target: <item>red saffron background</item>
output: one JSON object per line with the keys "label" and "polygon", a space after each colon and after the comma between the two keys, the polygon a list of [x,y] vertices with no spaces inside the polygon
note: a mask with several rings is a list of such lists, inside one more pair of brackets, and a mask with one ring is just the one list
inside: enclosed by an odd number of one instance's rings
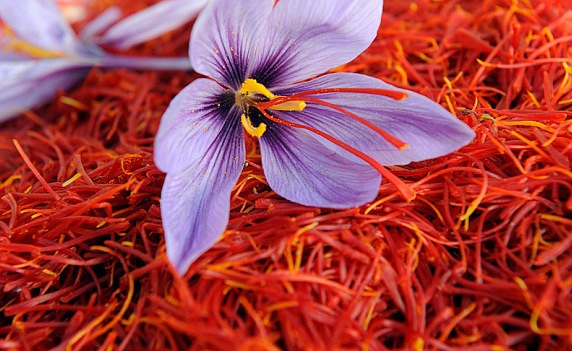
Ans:
{"label": "red saffron background", "polygon": [[[398,196],[393,185],[383,182],[376,202],[359,208],[338,211],[300,206],[278,197],[265,183],[256,141],[248,139],[248,164],[232,194],[230,222],[219,243],[197,260],[184,278],[176,277],[166,258],[159,206],[164,175],[153,166],[153,140],[162,114],[172,97],[197,76],[183,72],[165,73],[93,69],[85,81],[71,92],[61,92],[54,102],[0,126],[0,350],[464,350],[572,350],[572,174],[570,167],[572,152],[572,1],[563,0],[406,1],[387,0],[378,38],[364,54],[338,70],[364,73],[425,94],[450,110],[477,132],[476,141],[449,156],[389,169],[417,190],[417,199],[408,203]],[[190,26],[132,50],[131,54],[185,55]],[[130,12],[153,2],[113,1]],[[92,16],[113,2],[104,0],[94,5]]]}

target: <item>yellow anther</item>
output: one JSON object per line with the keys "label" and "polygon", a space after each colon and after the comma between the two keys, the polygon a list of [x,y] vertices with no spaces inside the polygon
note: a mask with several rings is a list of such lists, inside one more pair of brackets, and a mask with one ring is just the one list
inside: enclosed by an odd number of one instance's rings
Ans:
{"label": "yellow anther", "polygon": [[241,120],[242,124],[245,129],[251,136],[258,137],[258,138],[262,136],[266,130],[266,126],[267,127],[265,123],[261,123],[256,127],[253,126],[251,121],[250,118],[245,116],[245,114],[241,114]]}
{"label": "yellow anther", "polygon": [[269,99],[274,99],[276,96],[272,93],[262,84],[257,82],[255,79],[250,78],[245,80],[242,84],[242,86],[240,92],[241,94],[247,96],[252,94],[250,93],[255,93],[260,94],[268,98]]}
{"label": "yellow anther", "polygon": [[24,53],[34,58],[52,58],[61,57],[65,56],[60,53],[43,49],[25,41],[18,39],[14,32],[11,29],[11,28],[4,24],[0,24],[0,35],[4,34],[8,41],[7,45],[2,49],[5,51],[12,51]]}
{"label": "yellow anther", "polygon": [[[254,93],[262,95],[266,97],[271,100],[280,97],[276,95],[271,92],[262,84],[257,82],[255,79],[249,78],[244,81],[240,90],[240,94],[244,96],[248,96]],[[305,109],[306,105],[305,101],[287,101],[282,103],[276,104],[268,108],[275,110],[288,111],[301,111]]]}
{"label": "yellow anther", "polygon": [[283,103],[282,103],[269,107],[270,109],[284,111],[303,111],[306,107],[306,103],[303,101],[288,101]]}
{"label": "yellow anther", "polygon": [[6,48],[16,52],[24,53],[32,57],[37,58],[52,58],[63,57],[63,55],[59,53],[51,51],[46,50],[35,46],[26,42],[18,40],[14,40],[9,43]]}

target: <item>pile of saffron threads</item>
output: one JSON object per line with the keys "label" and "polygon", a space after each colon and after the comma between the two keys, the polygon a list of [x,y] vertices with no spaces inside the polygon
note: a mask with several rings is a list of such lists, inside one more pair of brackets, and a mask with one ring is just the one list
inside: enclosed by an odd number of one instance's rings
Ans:
{"label": "pile of saffron threads", "polygon": [[[94,69],[82,84],[68,93],[61,92],[54,102],[0,126],[0,350],[228,350],[231,344],[236,350],[563,350],[572,348],[572,112],[572,2],[567,0],[387,1],[378,37],[366,53],[337,70],[364,73],[424,94],[440,103],[477,131],[476,141],[449,156],[389,169],[417,190],[416,200],[406,203],[391,184],[383,181],[376,201],[360,208],[337,210],[305,207],[282,199],[269,188],[264,178],[256,139],[247,138],[247,164],[231,196],[230,222],[220,241],[193,264],[185,277],[177,277],[166,258],[159,206],[164,175],[153,164],[153,142],[161,116],[173,96],[197,76],[187,73],[161,73]],[[189,32],[189,27],[133,49],[132,54],[185,55]],[[118,1],[129,13],[130,0]]]}

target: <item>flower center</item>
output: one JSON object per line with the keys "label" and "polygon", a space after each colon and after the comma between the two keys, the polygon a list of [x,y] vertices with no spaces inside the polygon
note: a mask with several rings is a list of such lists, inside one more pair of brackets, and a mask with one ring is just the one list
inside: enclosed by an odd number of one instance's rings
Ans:
{"label": "flower center", "polygon": [[[240,91],[236,93],[236,103],[241,106],[243,113],[241,116],[241,122],[246,131],[251,135],[257,137],[261,137],[266,130],[267,126],[265,123],[261,122],[256,126],[253,125],[249,115],[249,109],[256,106],[258,103],[271,101],[282,97],[274,94],[267,89],[263,84],[259,83],[254,79],[248,78],[242,84]],[[306,105],[304,101],[295,101],[287,101],[273,105],[268,108],[272,110],[289,111],[301,111],[305,109]]]}

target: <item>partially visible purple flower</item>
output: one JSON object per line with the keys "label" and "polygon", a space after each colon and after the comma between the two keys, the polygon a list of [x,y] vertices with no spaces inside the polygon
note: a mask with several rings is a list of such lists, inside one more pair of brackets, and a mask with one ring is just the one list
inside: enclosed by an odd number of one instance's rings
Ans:
{"label": "partially visible purple flower", "polygon": [[[91,35],[92,40],[100,44],[110,45],[122,50],[155,38],[163,34],[179,27],[195,18],[200,11],[206,4],[208,0],[162,0],[162,1],[146,9],[129,16],[110,26],[101,33],[92,31]],[[118,18],[120,14],[116,8],[110,8],[103,16],[109,19]],[[84,31],[81,38],[91,38]]]}
{"label": "partially visible purple flower", "polygon": [[[59,89],[66,90],[86,75],[91,67],[98,66],[105,68],[120,67],[147,69],[191,69],[187,58],[156,58],[126,57],[109,54],[99,47],[94,40],[123,49],[153,38],[175,28],[181,24],[194,18],[207,0],[166,0],[117,22],[117,18],[112,19],[116,23],[110,27],[110,14],[117,10],[111,10],[108,14],[97,19],[91,27],[91,35],[99,35],[95,38],[85,34],[82,38],[77,36],[64,18],[53,0],[0,0],[0,122],[15,116],[24,111],[44,103],[52,98]],[[175,11],[178,6],[182,11]]]}
{"label": "partially visible purple flower", "polygon": [[213,0],[198,17],[190,41],[190,59],[195,70],[209,78],[197,79],[176,96],[163,116],[155,143],[155,163],[167,174],[163,188],[161,205],[168,257],[180,273],[184,273],[193,261],[216,242],[228,223],[230,193],[240,174],[245,160],[244,131],[259,138],[265,178],[272,189],[285,198],[304,205],[334,208],[354,207],[372,201],[377,195],[382,173],[387,173],[381,165],[398,165],[445,155],[470,142],[474,137],[474,132],[436,103],[421,95],[394,87],[371,77],[349,73],[334,73],[319,75],[352,60],[371,44],[380,24],[383,0],[254,0],[253,0]]}

